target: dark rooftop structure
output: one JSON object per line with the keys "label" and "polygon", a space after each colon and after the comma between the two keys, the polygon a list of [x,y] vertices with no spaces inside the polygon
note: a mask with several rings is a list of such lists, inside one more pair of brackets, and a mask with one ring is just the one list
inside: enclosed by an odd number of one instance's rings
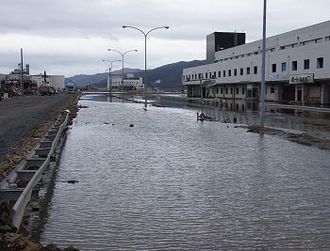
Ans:
{"label": "dark rooftop structure", "polygon": [[245,44],[246,35],[245,33],[229,32],[215,32],[207,36],[206,43],[206,58],[208,63],[213,63],[215,60],[215,52],[234,47],[240,45]]}

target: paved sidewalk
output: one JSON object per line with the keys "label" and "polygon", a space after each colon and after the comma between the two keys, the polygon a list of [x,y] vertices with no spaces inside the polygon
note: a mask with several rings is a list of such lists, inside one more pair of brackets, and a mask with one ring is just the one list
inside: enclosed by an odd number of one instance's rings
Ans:
{"label": "paved sidewalk", "polygon": [[274,103],[266,103],[266,106],[269,107],[274,107],[282,109],[300,110],[306,111],[310,111],[326,113],[330,113],[330,108],[316,107],[311,106],[293,105],[280,104]]}

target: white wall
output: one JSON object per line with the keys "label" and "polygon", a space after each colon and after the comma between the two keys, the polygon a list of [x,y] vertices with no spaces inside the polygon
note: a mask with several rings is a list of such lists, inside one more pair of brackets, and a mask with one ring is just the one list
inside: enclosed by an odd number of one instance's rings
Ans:
{"label": "white wall", "polygon": [[[143,89],[144,87],[143,81],[142,78],[138,78],[140,79],[124,79],[123,86],[125,87],[129,87],[131,86],[136,88],[137,89]],[[121,86],[121,81],[122,81],[121,77],[115,77],[113,78],[112,79],[112,87],[117,88],[115,87]]]}
{"label": "white wall", "polygon": [[[55,88],[57,90],[61,90],[65,88],[65,86],[64,75],[47,75],[46,81],[50,84],[50,86]],[[44,85],[44,79],[43,75],[30,75],[31,80],[37,83],[38,86]]]}
{"label": "white wall", "polygon": [[[308,73],[313,73],[315,79],[330,79],[330,21],[322,23],[268,38],[267,41],[266,66],[266,81],[288,81],[290,76]],[[217,52],[216,53],[216,63],[201,66],[192,68],[184,69],[183,74],[183,84],[199,84],[198,74],[202,73],[204,79],[208,73],[208,79],[210,74],[216,72],[216,84],[248,82],[260,82],[261,76],[261,40]],[[323,69],[317,69],[317,58],[323,58]],[[310,68],[305,70],[303,66],[305,58],[310,60]],[[292,61],[297,61],[298,67],[297,71],[292,71]],[[281,72],[281,64],[287,62],[286,71]],[[276,72],[272,73],[272,64],[276,64]],[[243,68],[244,75],[240,75],[240,68]],[[257,74],[254,74],[254,67],[257,66]],[[250,67],[250,74],[247,74],[247,67]],[[237,76],[234,76],[234,69],[237,69]],[[187,76],[190,76],[190,81],[185,81]],[[222,76],[218,76],[220,70]],[[224,77],[223,71],[227,76]],[[231,70],[231,76],[228,75]]]}
{"label": "white wall", "polygon": [[50,75],[51,82],[51,86],[58,90],[61,90],[65,88],[65,80],[64,75]]}

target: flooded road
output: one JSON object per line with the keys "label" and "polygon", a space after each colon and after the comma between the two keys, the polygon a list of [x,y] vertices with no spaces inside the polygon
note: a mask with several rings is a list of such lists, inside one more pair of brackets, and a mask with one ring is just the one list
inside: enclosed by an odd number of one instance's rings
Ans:
{"label": "flooded road", "polygon": [[[285,141],[279,138],[248,133],[243,128],[234,128],[233,124],[210,122],[196,122],[196,110],[151,107],[147,112],[142,109],[142,104],[111,102],[103,102],[103,97],[87,96],[79,104],[89,107],[80,110],[68,134],[60,163],[48,220],[42,231],[41,238],[42,243],[57,243],[61,246],[73,245],[82,250],[220,250],[309,249],[326,250],[330,245],[330,156],[329,152]],[[71,179],[79,180],[79,184],[68,184],[62,181]]]}

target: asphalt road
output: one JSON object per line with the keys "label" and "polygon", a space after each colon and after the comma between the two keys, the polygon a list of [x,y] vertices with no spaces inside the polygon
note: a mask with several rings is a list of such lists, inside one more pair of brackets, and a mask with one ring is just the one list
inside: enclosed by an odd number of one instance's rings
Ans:
{"label": "asphalt road", "polygon": [[52,115],[58,107],[71,96],[67,94],[59,94],[54,96],[29,96],[17,97],[4,101],[0,101],[0,160],[3,160],[8,154],[12,153],[16,146],[24,139],[32,135],[39,126],[41,124],[46,122]]}

